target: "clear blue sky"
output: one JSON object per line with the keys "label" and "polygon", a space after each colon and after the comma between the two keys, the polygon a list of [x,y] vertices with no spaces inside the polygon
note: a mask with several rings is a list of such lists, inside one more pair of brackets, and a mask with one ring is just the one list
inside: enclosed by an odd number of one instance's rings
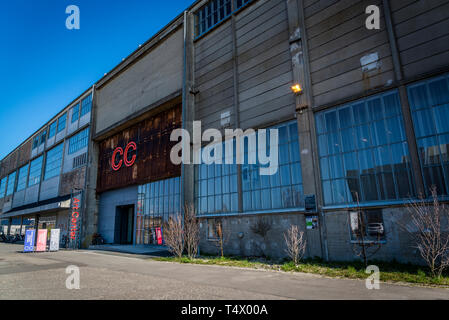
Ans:
{"label": "clear blue sky", "polygon": [[[152,0],[5,0],[0,2],[0,138],[0,159],[2,159],[59,111],[119,63],[143,43],[193,3],[193,0],[158,1]],[[64,12],[68,5],[77,5],[80,9],[80,30],[67,30],[64,24],[68,15]]]}

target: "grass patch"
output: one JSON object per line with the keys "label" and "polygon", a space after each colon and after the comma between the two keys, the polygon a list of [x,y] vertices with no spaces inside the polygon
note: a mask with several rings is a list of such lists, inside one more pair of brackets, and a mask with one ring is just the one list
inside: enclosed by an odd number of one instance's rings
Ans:
{"label": "grass patch", "polygon": [[[151,260],[193,264],[214,265],[259,269],[274,270],[288,272],[299,272],[315,274],[331,277],[357,279],[366,279],[370,274],[365,273],[365,268],[362,262],[326,262],[320,259],[307,259],[296,265],[290,261],[274,261],[261,258],[245,258],[234,256],[221,257],[211,256],[203,256],[193,259],[186,257],[179,258],[175,257],[167,257],[153,258]],[[413,284],[449,287],[449,273],[447,272],[440,278],[431,276],[425,267],[408,264],[403,264],[396,262],[371,261],[370,264],[379,266],[380,272],[380,280],[387,282],[401,282]]]}

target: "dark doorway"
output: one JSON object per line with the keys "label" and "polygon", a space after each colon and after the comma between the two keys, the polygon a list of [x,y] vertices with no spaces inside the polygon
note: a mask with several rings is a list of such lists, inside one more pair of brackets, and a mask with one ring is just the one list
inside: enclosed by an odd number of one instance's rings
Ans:
{"label": "dark doorway", "polygon": [[115,232],[114,242],[118,244],[133,244],[134,217],[134,205],[128,205],[126,206],[120,206],[116,207]]}

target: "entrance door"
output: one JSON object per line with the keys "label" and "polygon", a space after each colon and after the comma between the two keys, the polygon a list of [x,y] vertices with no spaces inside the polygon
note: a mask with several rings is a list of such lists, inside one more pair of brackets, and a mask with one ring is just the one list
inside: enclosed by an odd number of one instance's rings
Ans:
{"label": "entrance door", "polygon": [[116,212],[115,238],[115,243],[122,244],[133,244],[133,234],[134,224],[133,226],[134,218],[134,205],[130,205],[128,206],[123,206],[117,207]]}

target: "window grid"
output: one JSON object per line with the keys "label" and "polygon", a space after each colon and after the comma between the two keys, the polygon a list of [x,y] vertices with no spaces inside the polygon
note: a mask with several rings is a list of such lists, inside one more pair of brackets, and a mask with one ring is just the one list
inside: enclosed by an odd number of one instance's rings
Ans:
{"label": "window grid", "polygon": [[90,93],[87,97],[82,100],[81,112],[80,117],[82,117],[91,111],[92,101],[92,97]]}
{"label": "window grid", "polygon": [[[210,1],[196,12],[196,25],[195,30],[197,38],[210,30],[219,23],[224,20],[228,17],[234,12],[238,10],[253,0],[213,0]],[[234,5],[232,5],[232,1],[234,1]]]}
{"label": "window grid", "polygon": [[47,131],[46,130],[42,132],[40,136],[40,141],[39,145],[43,145],[45,143],[47,134]]}
{"label": "window grid", "polygon": [[271,176],[260,175],[259,171],[260,165],[256,164],[248,164],[248,147],[245,148],[245,162],[242,166],[243,211],[247,212],[250,211],[269,210],[289,208],[293,208],[304,209],[304,198],[301,169],[297,122],[293,121],[279,126],[269,128],[267,131],[267,150],[269,147],[269,129],[277,129],[279,136],[279,167],[277,173]]}
{"label": "window grid", "polygon": [[33,139],[33,146],[32,148],[33,150],[37,148],[39,144],[39,140],[40,136],[39,135],[37,136]]}
{"label": "window grid", "polygon": [[28,183],[28,187],[38,184],[39,184],[41,177],[42,170],[43,156],[40,156],[40,157],[32,161],[30,165],[29,176]]}
{"label": "window grid", "polygon": [[181,214],[181,206],[180,177],[176,177],[158,181],[138,186],[138,193],[137,215],[136,228],[136,244],[145,244],[156,243],[155,238],[155,228],[162,227],[169,219],[171,217],[177,214]]}
{"label": "window grid", "polygon": [[71,123],[72,123],[76,122],[79,118],[79,103],[76,104],[76,105],[72,107],[71,112],[72,110],[71,119]]}
{"label": "window grid", "polygon": [[12,172],[8,177],[8,181],[6,193],[6,196],[12,195],[14,192],[15,183],[16,177],[16,172]]}
{"label": "window grid", "polygon": [[57,130],[58,133],[64,130],[66,126],[67,114],[66,112],[65,114],[58,119],[58,123]]}
{"label": "window grid", "polygon": [[0,199],[2,199],[5,195],[6,189],[7,177],[3,177],[5,178],[1,179],[0,184]]}
{"label": "window grid", "polygon": [[238,198],[237,175],[236,154],[236,145],[235,138],[232,142],[233,146],[233,155],[232,164],[225,164],[227,158],[229,163],[230,157],[226,157],[225,147],[228,142],[222,142],[222,164],[212,164],[208,165],[204,163],[196,166],[195,175],[195,191],[196,213],[201,215],[208,214],[221,213],[238,212]]}
{"label": "window grid", "polygon": [[72,154],[84,148],[88,145],[89,132],[89,128],[86,128],[86,129],[80,132],[74,136],[70,138],[69,143],[68,154]]}
{"label": "window grid", "polygon": [[61,144],[47,152],[47,156],[45,169],[44,180],[47,180],[60,174],[61,165],[62,161],[63,149],[63,143],[61,143]]}
{"label": "window grid", "polygon": [[322,184],[325,205],[344,204],[373,201],[407,199],[415,194],[411,170],[410,159],[405,135],[399,98],[396,90],[391,92],[361,100],[335,108],[317,113],[316,118]]}
{"label": "window grid", "polygon": [[417,83],[408,87],[408,93],[417,143],[419,156],[426,192],[430,197],[432,185],[436,185],[438,194],[443,195],[449,195],[449,86],[449,75],[446,75]]}
{"label": "window grid", "polygon": [[27,185],[28,171],[29,166],[28,164],[23,167],[19,169],[18,181],[17,186],[17,191],[20,191],[25,189]]}
{"label": "window grid", "polygon": [[49,134],[48,138],[53,138],[51,137],[55,136],[56,132],[56,128],[57,124],[56,121],[54,122],[51,124],[50,123],[49,130]]}

